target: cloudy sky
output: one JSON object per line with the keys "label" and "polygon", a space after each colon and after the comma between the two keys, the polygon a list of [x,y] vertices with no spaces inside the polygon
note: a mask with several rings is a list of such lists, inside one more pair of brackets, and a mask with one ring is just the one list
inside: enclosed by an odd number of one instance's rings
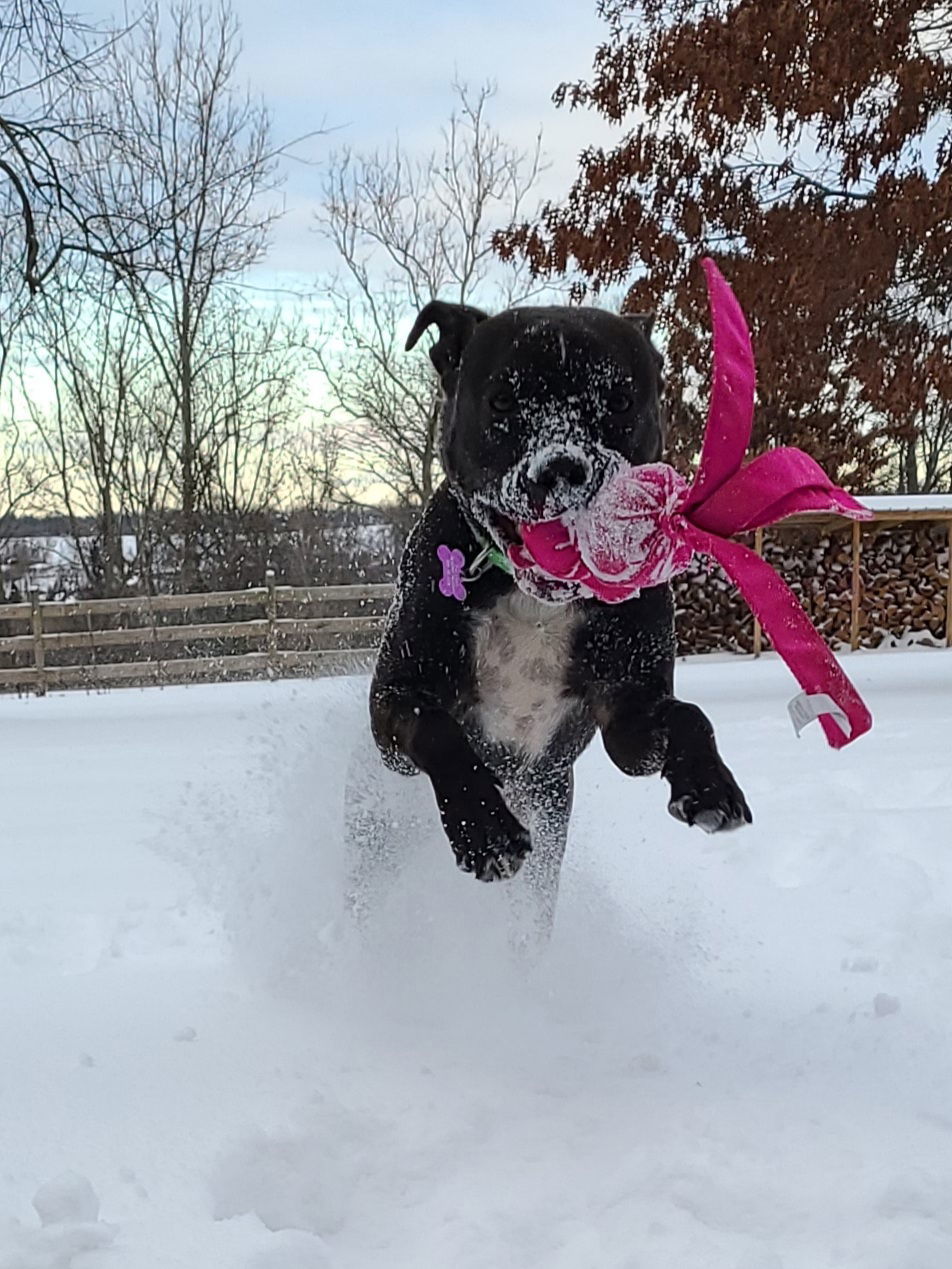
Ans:
{"label": "cloudy sky", "polygon": [[[311,230],[313,210],[321,195],[321,161],[334,147],[383,148],[398,133],[404,146],[427,151],[438,142],[439,131],[453,107],[452,81],[455,75],[474,86],[490,78],[499,85],[491,116],[496,127],[509,141],[530,146],[540,125],[551,166],[544,179],[543,194],[559,198],[569,188],[580,149],[605,132],[591,115],[554,109],[549,98],[560,80],[585,77],[605,28],[595,15],[595,0],[391,0],[231,0],[243,35],[242,72],[253,92],[262,96],[273,113],[275,137],[282,142],[322,127],[333,131],[302,146],[299,153],[318,166],[290,164],[285,192],[288,211],[276,234],[267,268],[274,273],[313,277],[322,266],[321,245]],[[97,18],[122,20],[131,10],[119,0],[86,0],[85,10]]]}

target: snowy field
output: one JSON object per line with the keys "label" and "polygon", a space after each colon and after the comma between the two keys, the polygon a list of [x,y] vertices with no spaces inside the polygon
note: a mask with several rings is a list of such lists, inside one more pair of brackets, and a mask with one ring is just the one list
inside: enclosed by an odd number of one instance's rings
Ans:
{"label": "snowy field", "polygon": [[[848,663],[877,718],[873,734],[837,756],[814,726],[797,742],[784,709],[795,688],[779,662],[711,662],[680,667],[680,693],[705,705],[757,816],[752,830],[711,840],[668,819],[661,781],[629,782],[609,766],[597,741],[583,760],[559,924],[549,952],[533,962],[510,952],[511,894],[460,875],[432,826],[423,828],[404,872],[390,880],[362,939],[342,917],[344,804],[348,778],[364,783],[364,683],[345,680],[0,700],[0,1268],[33,1269],[951,1269],[952,1246],[952,652],[855,655]],[[431,813],[425,786],[406,780],[395,791],[394,814]]]}

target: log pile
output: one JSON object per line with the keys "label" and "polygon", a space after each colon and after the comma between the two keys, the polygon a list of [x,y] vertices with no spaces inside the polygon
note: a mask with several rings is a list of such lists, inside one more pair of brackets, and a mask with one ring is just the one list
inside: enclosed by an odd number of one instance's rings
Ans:
{"label": "log pile", "polygon": [[875,647],[885,642],[910,642],[941,644],[945,640],[949,561],[948,538],[945,526],[912,525],[881,529],[864,536],[862,562],[863,596],[860,615],[861,646]]}
{"label": "log pile", "polygon": [[[865,525],[861,541],[859,635],[860,647],[893,646],[910,643],[940,645],[945,642],[949,555],[946,524],[909,523]],[[796,526],[774,528],[765,533],[764,556],[794,590],[814,624],[832,647],[850,647],[852,576],[851,525],[833,530]],[[752,652],[754,623],[748,608],[718,567],[698,560],[690,571],[674,581],[679,649],[683,654],[718,651]],[[765,635],[763,647],[770,647]]]}

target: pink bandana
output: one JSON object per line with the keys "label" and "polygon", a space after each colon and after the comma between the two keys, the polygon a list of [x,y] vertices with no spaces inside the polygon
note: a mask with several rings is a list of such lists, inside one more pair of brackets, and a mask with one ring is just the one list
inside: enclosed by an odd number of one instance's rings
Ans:
{"label": "pink bandana", "polygon": [[790,706],[797,727],[818,716],[831,746],[839,749],[870,729],[872,722],[868,709],[784,581],[754,552],[728,538],[806,511],[830,512],[866,520],[872,513],[830,480],[814,460],[798,448],[784,447],[764,454],[742,467],[750,440],[754,403],[755,369],[748,328],[740,305],[712,260],[704,260],[713,330],[713,382],[706,430],[697,474],[691,486],[668,464],[620,465],[587,509],[553,520],[520,526],[523,544],[508,551],[515,570],[536,570],[553,579],[571,581],[590,596],[609,603],[622,602],[685,571],[697,552],[713,557],[736,585],[805,693]]}

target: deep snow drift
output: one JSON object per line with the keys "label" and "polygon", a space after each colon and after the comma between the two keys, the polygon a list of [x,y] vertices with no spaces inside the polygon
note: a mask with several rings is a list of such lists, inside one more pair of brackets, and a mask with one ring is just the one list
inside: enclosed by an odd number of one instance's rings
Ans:
{"label": "deep snow drift", "polygon": [[778,661],[690,663],[679,668],[680,693],[706,706],[757,817],[752,830],[711,840],[668,819],[660,781],[629,782],[609,766],[597,742],[583,759],[558,928],[549,952],[534,962],[511,953],[512,891],[464,878],[439,838],[425,785],[393,779],[394,821],[420,817],[405,868],[385,878],[362,941],[342,914],[345,789],[366,784],[364,683],[344,680],[0,700],[0,1268],[5,1269],[836,1269],[950,1269],[952,1243],[952,652],[853,656],[848,664],[877,717],[873,734],[837,756],[814,727],[797,742],[784,709],[795,687]]}

